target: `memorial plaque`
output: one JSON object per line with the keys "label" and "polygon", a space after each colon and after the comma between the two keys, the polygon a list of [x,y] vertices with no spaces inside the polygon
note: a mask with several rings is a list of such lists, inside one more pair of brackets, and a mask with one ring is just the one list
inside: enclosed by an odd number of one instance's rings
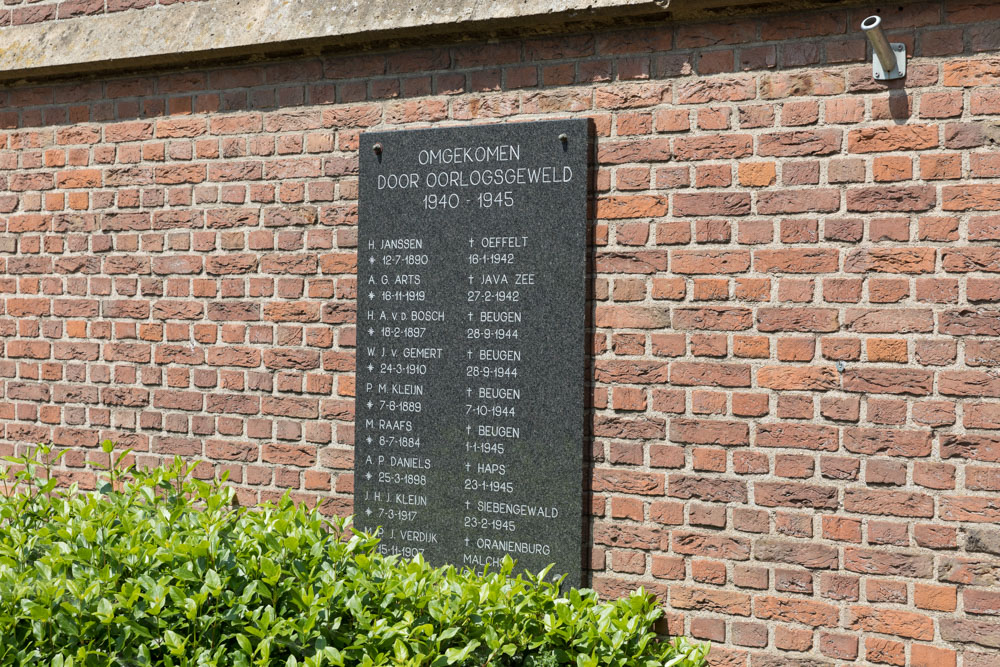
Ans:
{"label": "memorial plaque", "polygon": [[585,288],[588,125],[585,119],[497,125],[364,133],[360,144],[355,461],[355,522],[366,531],[381,528],[383,554],[422,555],[431,563],[495,569],[507,554],[518,561],[520,570],[536,572],[552,562],[572,586],[581,584]]}

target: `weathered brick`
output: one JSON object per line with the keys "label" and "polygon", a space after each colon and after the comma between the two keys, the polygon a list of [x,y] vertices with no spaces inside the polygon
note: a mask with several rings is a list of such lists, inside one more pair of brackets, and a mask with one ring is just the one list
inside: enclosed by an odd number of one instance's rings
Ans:
{"label": "weathered brick", "polygon": [[833,332],[839,329],[838,313],[837,309],[811,308],[759,308],[757,315],[757,325],[759,330],[765,332],[787,331],[806,332]]}
{"label": "weathered brick", "polygon": [[839,259],[839,251],[832,248],[827,249],[811,248],[787,248],[775,250],[754,250],[754,269],[759,272],[786,273],[822,273],[837,272]]}
{"label": "weathered brick", "polygon": [[749,366],[736,364],[700,363],[691,362],[674,362],[670,368],[670,383],[685,386],[696,386],[749,387],[751,383]]}
{"label": "weathered brick", "polygon": [[764,596],[754,599],[754,614],[757,618],[773,620],[784,622],[798,623],[815,627],[837,627],[839,614],[836,606],[824,603],[808,600]]}
{"label": "weathered brick", "polygon": [[807,544],[794,540],[770,538],[761,538],[754,541],[754,555],[756,560],[776,562],[793,564],[812,569],[837,569],[839,562],[838,549],[835,547],[816,544]]}
{"label": "weathered brick", "polygon": [[676,193],[672,195],[672,211],[675,216],[707,216],[730,215],[735,216],[746,215],[751,212],[751,198],[749,193],[741,192],[707,192],[705,193]]}
{"label": "weathered brick", "polygon": [[928,371],[903,369],[892,369],[857,368],[846,370],[842,376],[842,385],[844,390],[858,392],[921,395],[930,395],[933,382],[933,373]]}
{"label": "weathered brick", "polygon": [[927,456],[931,453],[932,443],[932,434],[928,431],[906,431],[891,429],[875,429],[869,428],[861,429],[849,428],[844,430],[843,435],[844,447],[849,451],[868,455],[881,454],[891,456],[918,457]]}
{"label": "weathered brick", "polygon": [[1000,396],[1000,378],[987,371],[943,371],[939,374],[938,385],[939,392],[944,395],[959,396],[984,396],[995,397]]}
{"label": "weathered brick", "polygon": [[877,609],[869,607],[850,607],[848,627],[871,632],[877,632],[915,639],[926,640],[934,639],[933,620],[928,617],[920,614],[902,611]]}
{"label": "weathered brick", "polygon": [[678,101],[682,104],[702,104],[710,102],[726,102],[746,100],[754,98],[756,94],[756,86],[753,77],[743,76],[736,77],[723,77],[707,78],[683,83],[677,87]]}
{"label": "weathered brick", "polygon": [[842,133],[838,129],[827,129],[829,130],[780,132],[764,134],[759,137],[758,142],[757,154],[761,156],[794,157],[813,155],[826,155],[840,151]]}
{"label": "weathered brick", "polygon": [[711,330],[736,331],[749,329],[752,325],[752,310],[745,308],[739,308],[706,306],[698,308],[673,308],[671,317],[673,328],[677,330]]}
{"label": "weathered brick", "polygon": [[691,609],[742,616],[750,616],[751,610],[750,596],[745,594],[702,588],[672,586],[670,590],[670,605],[677,609]]}
{"label": "weathered brick", "polygon": [[754,487],[754,500],[759,505],[767,507],[809,507],[817,509],[835,509],[839,503],[837,487],[789,482],[755,482]]}
{"label": "weathered brick", "polygon": [[930,273],[934,271],[935,259],[935,248],[880,248],[876,247],[854,250],[850,251],[846,256],[844,266],[845,271],[853,273]]}
{"label": "weathered brick", "polygon": [[[912,212],[925,211],[933,207],[937,199],[935,189],[931,186],[916,185],[918,186],[887,186],[856,188],[849,188],[846,193],[846,206],[848,211],[855,212]],[[945,210],[953,210],[948,208],[946,199]]]}
{"label": "weathered brick", "polygon": [[702,274],[739,273],[747,271],[750,267],[751,257],[749,251],[741,250],[723,250],[706,249],[702,250],[676,250],[671,253],[671,268],[675,273],[688,274]]}
{"label": "weathered brick", "polygon": [[678,160],[730,159],[743,157],[751,154],[753,141],[751,135],[734,135],[724,136],[711,135],[686,138],[677,138],[673,140],[673,159]]}
{"label": "weathered brick", "polygon": [[849,489],[845,492],[844,506],[848,511],[871,514],[912,517],[930,517],[934,515],[934,501],[929,495],[897,491],[892,491],[877,489]]}
{"label": "weathered brick", "polygon": [[671,419],[669,435],[671,441],[682,443],[728,445],[732,446],[749,445],[749,426],[741,422],[733,422],[701,420]]}
{"label": "weathered brick", "polygon": [[914,124],[877,127],[872,127],[856,130],[851,130],[848,134],[848,150],[852,153],[888,152],[912,150],[923,150],[936,147],[938,143],[936,126]]}
{"label": "weathered brick", "polygon": [[845,91],[845,83],[843,73],[835,71],[814,70],[804,72],[767,74],[762,77],[760,85],[761,97],[765,99],[777,99],[792,96],[835,95]]}
{"label": "weathered brick", "polygon": [[783,366],[767,366],[759,369],[757,375],[758,386],[778,390],[796,390],[817,391],[838,388],[840,383],[836,370],[832,367],[793,367],[781,365]]}

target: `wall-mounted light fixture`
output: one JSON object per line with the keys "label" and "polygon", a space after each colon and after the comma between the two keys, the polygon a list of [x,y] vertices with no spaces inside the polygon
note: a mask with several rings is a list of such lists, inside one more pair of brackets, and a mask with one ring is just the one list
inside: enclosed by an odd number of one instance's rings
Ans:
{"label": "wall-mounted light fixture", "polygon": [[862,21],[861,27],[873,49],[873,78],[880,81],[891,80],[905,77],[906,71],[906,56],[905,43],[889,43],[881,27],[881,16],[871,16]]}

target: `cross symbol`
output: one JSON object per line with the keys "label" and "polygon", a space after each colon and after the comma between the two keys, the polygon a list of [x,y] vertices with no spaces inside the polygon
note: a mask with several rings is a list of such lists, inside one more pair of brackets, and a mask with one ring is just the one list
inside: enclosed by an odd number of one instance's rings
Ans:
{"label": "cross symbol", "polygon": [[370,335],[373,335],[374,333],[374,329],[370,327],[368,330],[368,334]]}
{"label": "cross symbol", "polygon": [[367,367],[368,370],[371,371],[373,370],[374,366],[371,364],[370,363]]}
{"label": "cross symbol", "polygon": [[372,510],[369,508],[367,509],[366,510],[366,515],[370,516],[372,514]]}
{"label": "cross symbol", "polygon": [[369,262],[370,264],[374,264],[375,263],[375,259],[374,256],[370,256],[369,258]]}
{"label": "cross symbol", "polygon": [[373,402],[369,400],[366,405],[367,405],[368,408],[370,408],[373,406]]}
{"label": "cross symbol", "polygon": [[370,291],[368,297],[371,301],[372,300],[375,298],[375,294],[374,293]]}
{"label": "cross symbol", "polygon": [[369,471],[365,476],[366,480],[370,480],[372,477],[371,473]]}
{"label": "cross symbol", "polygon": [[371,436],[367,436],[366,440],[368,444],[370,444],[374,441],[373,440]]}

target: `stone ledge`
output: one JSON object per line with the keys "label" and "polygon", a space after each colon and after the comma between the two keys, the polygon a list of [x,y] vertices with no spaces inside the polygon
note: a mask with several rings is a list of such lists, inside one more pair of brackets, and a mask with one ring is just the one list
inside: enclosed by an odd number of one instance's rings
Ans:
{"label": "stone ledge", "polygon": [[[443,39],[483,38],[495,35],[553,33],[570,26],[574,31],[597,25],[626,27],[641,22],[677,22],[739,19],[752,15],[856,7],[870,0],[212,0],[205,2],[158,5],[144,9],[0,28],[0,83],[161,67],[176,67],[249,58],[293,56],[367,45],[383,48]],[[897,0],[893,5],[910,5],[923,0]]]}
{"label": "stone ledge", "polygon": [[188,63],[243,56],[293,53],[354,44],[488,30],[526,28],[537,29],[545,25],[623,16],[664,15],[668,0],[341,0],[213,0],[209,2],[187,3],[0,29],[0,81],[43,78],[71,74]]}

